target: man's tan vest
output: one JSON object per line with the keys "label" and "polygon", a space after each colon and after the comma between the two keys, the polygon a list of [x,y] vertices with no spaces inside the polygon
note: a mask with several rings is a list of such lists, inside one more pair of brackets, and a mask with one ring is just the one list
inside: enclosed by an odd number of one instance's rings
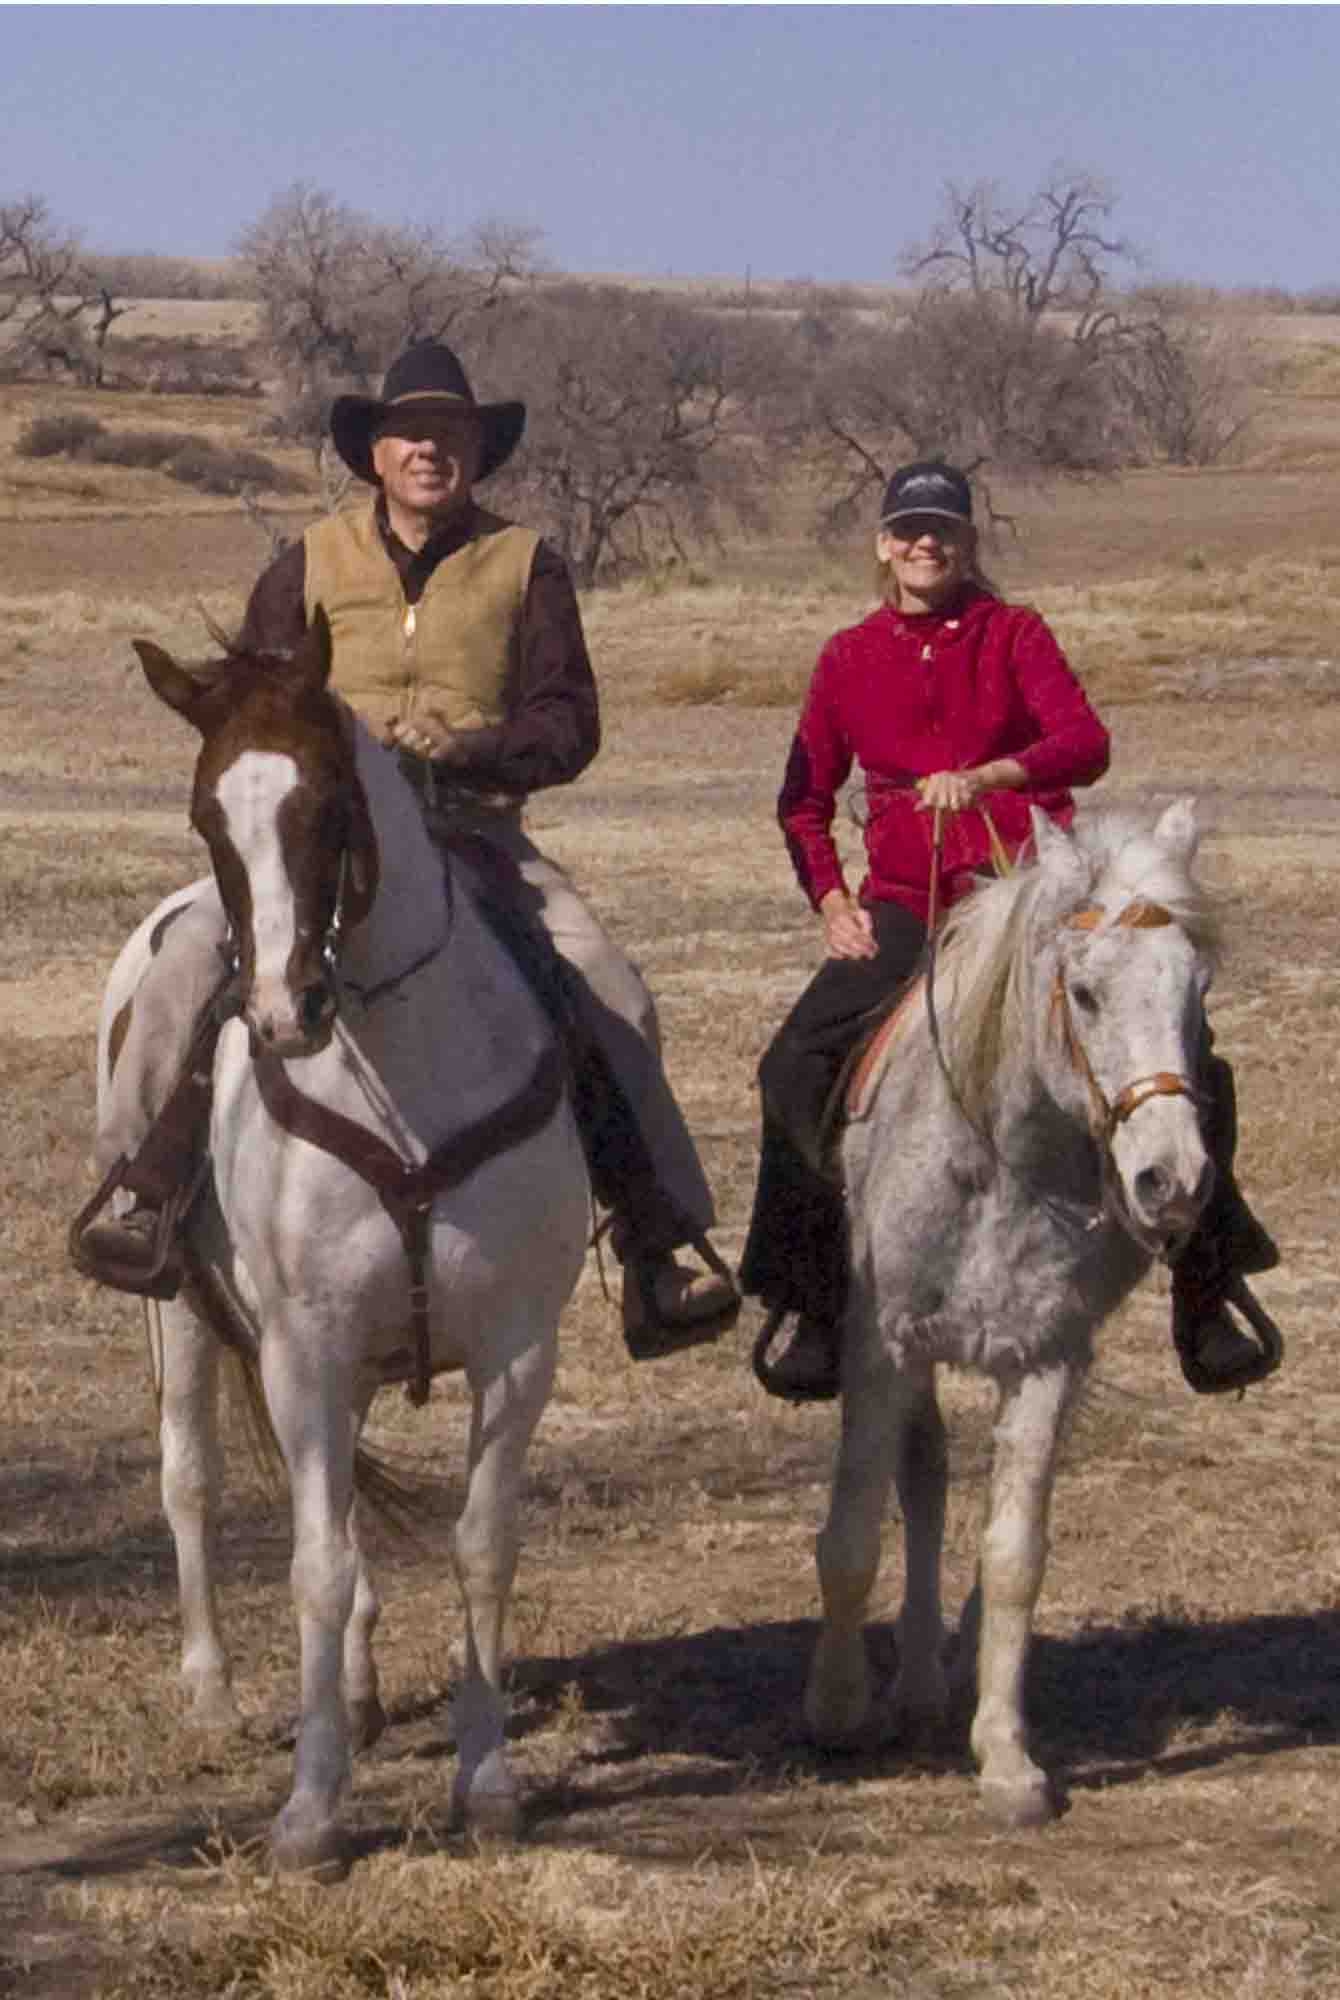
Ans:
{"label": "man's tan vest", "polygon": [[437,709],[450,728],[477,728],[506,720],[519,658],[520,622],[539,535],[477,508],[471,539],[437,564],[417,605],[408,607],[398,573],[383,544],[375,518],[375,501],[315,523],[305,534],[305,602],[309,621],[319,603],[330,621],[333,641],[332,685],[378,731],[390,720]]}

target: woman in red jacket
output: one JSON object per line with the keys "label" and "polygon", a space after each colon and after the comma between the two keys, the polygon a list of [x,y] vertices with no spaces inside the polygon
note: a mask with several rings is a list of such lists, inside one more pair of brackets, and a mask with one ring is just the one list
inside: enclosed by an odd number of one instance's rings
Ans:
{"label": "woman in red jacket", "polygon": [[[740,1280],[772,1312],[774,1332],[793,1314],[796,1322],[787,1350],[759,1369],[766,1388],[792,1401],[836,1395],[848,1259],[843,1199],[821,1137],[825,1111],[842,1065],[871,1016],[917,967],[927,935],[934,812],[943,816],[937,897],[943,909],[991,867],[998,844],[1012,857],[1028,838],[1033,804],[1064,824],[1073,815],[1072,787],[1093,783],[1108,767],[1109,737],[1040,615],[1000,600],[979,571],[970,487],[962,473],[941,462],[917,462],[896,471],[885,492],[876,544],[887,600],[860,624],[835,634],[820,654],[788,759],[777,811],[798,878],[822,922],[826,959],[759,1064],[764,1124],[759,1180]],[[1274,1245],[1246,1209],[1230,1174],[1234,1133],[1231,1071],[1207,1053],[1207,1087],[1214,1101],[1206,1132],[1220,1175],[1210,1214],[1178,1264],[1182,1293],[1174,1325],[1188,1378],[1200,1388],[1235,1387],[1260,1372],[1260,1349],[1227,1318],[1223,1298],[1231,1277],[1278,1261]],[[837,795],[857,762],[865,775],[867,872],[855,898],[849,893],[832,831]]]}

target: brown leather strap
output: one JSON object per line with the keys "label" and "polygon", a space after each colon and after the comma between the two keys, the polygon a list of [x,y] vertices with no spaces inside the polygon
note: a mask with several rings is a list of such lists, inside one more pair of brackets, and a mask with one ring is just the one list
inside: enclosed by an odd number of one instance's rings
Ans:
{"label": "brown leather strap", "polygon": [[233,1010],[232,972],[223,978],[200,1017],[175,1084],[134,1156],[125,1165],[120,1181],[145,1203],[160,1209],[169,1206],[197,1164],[204,1145],[213,1093],[213,1064],[220,1032]]}
{"label": "brown leather strap", "polygon": [[[1167,926],[1175,922],[1171,912],[1164,906],[1142,898],[1137,898],[1125,905],[1111,921],[1115,927],[1130,928],[1154,928]],[[1101,905],[1082,905],[1071,911],[1064,921],[1067,927],[1088,931],[1098,928],[1107,918],[1107,913]]]}
{"label": "brown leather strap", "polygon": [[563,1051],[555,1042],[544,1051],[523,1087],[500,1107],[444,1141],[422,1164],[406,1163],[376,1134],[297,1089],[281,1059],[262,1049],[253,1056],[255,1073],[265,1109],[283,1130],[339,1160],[373,1187],[399,1232],[410,1267],[411,1334],[415,1367],[409,1393],[417,1404],[427,1399],[429,1378],[428,1307],[428,1239],[431,1210],[435,1197],[468,1178],[478,1167],[533,1135],[549,1121],[561,1100],[567,1077]]}

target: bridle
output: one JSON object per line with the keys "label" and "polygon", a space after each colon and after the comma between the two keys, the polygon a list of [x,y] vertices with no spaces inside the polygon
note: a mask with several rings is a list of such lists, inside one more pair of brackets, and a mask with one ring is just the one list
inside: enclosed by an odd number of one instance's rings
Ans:
{"label": "bridle", "polygon": [[[1110,1102],[1098,1082],[1077,1031],[1059,966],[1053,980],[1051,1006],[1054,1017],[1059,1018],[1063,1043],[1074,1067],[1084,1080],[1090,1100],[1090,1130],[1106,1156],[1117,1130],[1139,1107],[1155,1096],[1184,1096],[1199,1104],[1202,1094],[1183,1074],[1164,1070],[1135,1079],[1121,1088]],[[1139,897],[1126,904],[1111,921],[1113,928],[1148,929],[1169,926],[1175,921],[1165,906]],[[1092,932],[1102,924],[1107,913],[1097,905],[1081,905],[1063,919],[1063,927]]]}
{"label": "bridle", "polygon": [[[1050,1006],[1052,1017],[1059,1020],[1063,1044],[1072,1065],[1084,1083],[1089,1103],[1089,1129],[1098,1151],[1103,1193],[1098,1205],[1066,1204],[1034,1185],[1029,1175],[1004,1155],[991,1132],[976,1119],[965,1103],[944,1053],[934,995],[943,809],[936,808],[933,815],[926,960],[924,983],[928,1029],[937,1063],[953,1104],[998,1166],[1025,1187],[1037,1202],[1068,1229],[1088,1233],[1098,1227],[1105,1214],[1112,1215],[1142,1246],[1147,1239],[1130,1212],[1111,1148],[1120,1127],[1144,1104],[1157,1096],[1184,1096],[1198,1106],[1203,1096],[1189,1078],[1175,1071],[1158,1071],[1125,1084],[1109,1100],[1098,1081],[1075,1025],[1060,967],[1053,977]],[[1092,932],[1106,922],[1119,929],[1155,929],[1175,923],[1166,906],[1136,897],[1110,919],[1100,905],[1081,904],[1060,921],[1062,928]]]}

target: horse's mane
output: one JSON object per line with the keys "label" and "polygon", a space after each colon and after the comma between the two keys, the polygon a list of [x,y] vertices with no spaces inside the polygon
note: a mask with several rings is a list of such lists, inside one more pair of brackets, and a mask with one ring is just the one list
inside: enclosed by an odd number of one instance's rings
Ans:
{"label": "horse's mane", "polygon": [[951,910],[938,945],[937,1008],[944,1048],[961,1106],[977,1123],[986,1119],[1003,1051],[1020,1040],[1030,988],[1026,975],[1046,939],[1068,913],[1082,905],[1096,906],[1112,922],[1129,903],[1142,898],[1165,907],[1199,952],[1214,957],[1218,944],[1217,926],[1206,894],[1191,872],[1190,858],[1156,837],[1150,817],[1120,809],[1092,809],[1076,817],[1069,842],[1040,859],[1030,851],[1008,875],[982,885]]}

